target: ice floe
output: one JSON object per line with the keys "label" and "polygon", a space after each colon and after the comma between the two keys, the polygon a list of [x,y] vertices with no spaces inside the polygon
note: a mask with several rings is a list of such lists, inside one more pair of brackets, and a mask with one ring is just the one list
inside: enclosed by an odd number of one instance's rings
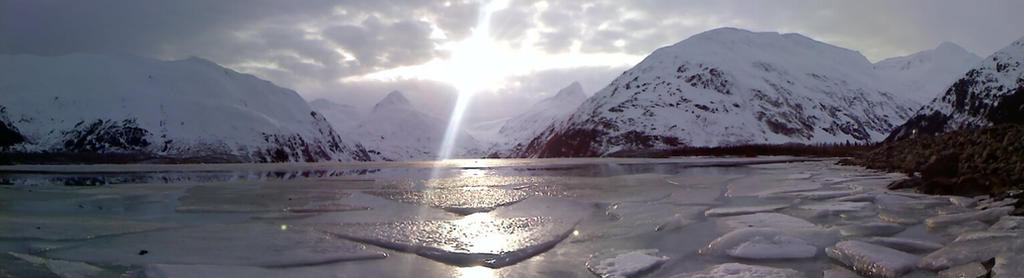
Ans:
{"label": "ice floe", "polygon": [[1013,210],[1013,207],[997,207],[999,208],[994,208],[971,212],[934,216],[926,219],[925,224],[930,228],[934,228],[971,221],[992,222],[1009,213]]}
{"label": "ice floe", "polygon": [[711,217],[715,217],[739,215],[756,213],[777,211],[778,210],[789,207],[789,205],[781,204],[783,205],[771,205],[749,206],[725,207],[719,207],[710,209],[705,212],[705,216]]}
{"label": "ice floe", "polygon": [[966,264],[952,267],[948,269],[938,272],[938,276],[941,278],[974,278],[985,277],[989,271],[981,263],[975,262]]}
{"label": "ice floe", "polygon": [[995,256],[995,264],[991,270],[992,278],[1015,278],[1024,277],[1024,262],[1024,254],[1014,253],[1005,253]]}
{"label": "ice floe", "polygon": [[641,250],[628,250],[624,251],[610,250],[593,254],[587,260],[586,265],[589,270],[598,276],[605,278],[623,278],[630,277],[654,269],[669,258],[665,256],[658,256],[658,249],[643,249]]}
{"label": "ice floe", "polygon": [[909,238],[889,237],[873,237],[865,240],[865,242],[881,245],[907,252],[915,253],[922,252],[930,252],[942,248],[943,244],[928,241]]}
{"label": "ice floe", "polygon": [[719,225],[727,230],[732,230],[744,228],[767,228],[790,229],[797,229],[818,228],[814,224],[802,219],[779,213],[756,213],[750,214],[717,218]]}
{"label": "ice floe", "polygon": [[841,213],[854,212],[863,212],[868,214],[872,214],[872,204],[867,202],[828,202],[824,203],[802,205],[798,207],[800,209],[813,211],[816,216],[832,215]]}
{"label": "ice floe", "polygon": [[815,256],[819,247],[802,238],[807,238],[823,247],[826,242],[834,242],[837,237],[827,231],[816,229],[792,230],[782,230],[767,228],[745,228],[730,232],[714,240],[706,247],[700,250],[701,254],[721,255],[726,254],[734,258],[751,259],[789,259],[810,258]]}
{"label": "ice floe", "polygon": [[806,277],[801,273],[792,269],[742,264],[740,263],[725,263],[708,267],[707,269],[697,272],[681,274],[672,276],[674,278],[797,278]]}
{"label": "ice floe", "polygon": [[919,267],[936,271],[946,269],[954,266],[976,261],[985,261],[1003,252],[1019,252],[1024,251],[1024,234],[1020,233],[1015,234],[999,233],[978,232],[961,235],[959,239],[923,257],[918,264]]}
{"label": "ice floe", "polygon": [[846,265],[859,274],[871,277],[898,277],[905,273],[913,270],[919,257],[898,250],[859,241],[842,241],[831,247],[825,249],[826,254],[830,257]]}
{"label": "ice floe", "polygon": [[989,227],[989,231],[1024,231],[1024,216],[1002,216],[996,223]]}
{"label": "ice floe", "polygon": [[897,224],[877,222],[872,222],[868,223],[853,224],[840,227],[840,233],[844,236],[887,236],[895,234],[905,230],[905,227]]}
{"label": "ice floe", "polygon": [[95,263],[139,265],[152,264],[206,264],[272,266],[288,266],[309,265],[351,260],[376,259],[387,257],[384,252],[367,248],[361,244],[335,238],[303,228],[264,224],[217,224],[130,234],[92,240],[82,244],[43,253],[46,257]]}
{"label": "ice floe", "polygon": [[969,208],[974,206],[977,205],[977,200],[971,198],[959,196],[950,196],[949,198],[951,203],[957,206],[965,208]]}
{"label": "ice floe", "polygon": [[318,229],[344,238],[405,252],[415,253],[424,257],[451,264],[464,266],[479,265],[495,268],[510,265],[538,254],[554,246],[572,233],[577,220],[539,217],[495,218],[489,214],[480,213],[453,220],[428,220],[370,223],[345,223],[338,225],[324,225]]}

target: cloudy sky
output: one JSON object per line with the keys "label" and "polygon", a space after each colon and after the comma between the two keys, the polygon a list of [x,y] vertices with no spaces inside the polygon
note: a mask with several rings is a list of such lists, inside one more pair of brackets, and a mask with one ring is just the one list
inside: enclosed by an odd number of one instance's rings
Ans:
{"label": "cloudy sky", "polygon": [[475,92],[470,113],[478,121],[508,115],[541,98],[546,97],[577,79],[590,94],[655,49],[713,28],[728,26],[758,31],[798,32],[825,42],[859,51],[872,61],[932,48],[944,41],[952,41],[983,57],[1024,35],[1023,0],[966,1],[920,0],[819,1],[815,0],[746,1],[602,0],[536,1],[506,0],[497,1],[339,0],[215,0],[138,1],[134,0],[0,0],[0,54],[60,55],[79,52],[175,59],[197,56],[296,90],[308,99],[322,98],[367,107],[391,90],[402,90],[423,108],[443,116],[458,92]]}

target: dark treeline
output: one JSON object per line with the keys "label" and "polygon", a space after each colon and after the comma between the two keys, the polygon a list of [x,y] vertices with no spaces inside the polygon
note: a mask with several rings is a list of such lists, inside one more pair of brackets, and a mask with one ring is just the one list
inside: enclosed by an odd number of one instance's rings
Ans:
{"label": "dark treeline", "polygon": [[776,155],[818,157],[853,157],[861,155],[874,149],[877,144],[853,143],[847,143],[824,144],[760,144],[729,146],[709,147],[686,147],[664,150],[619,152],[608,155],[615,157],[658,157],[681,156],[745,156],[750,157],[762,155]]}

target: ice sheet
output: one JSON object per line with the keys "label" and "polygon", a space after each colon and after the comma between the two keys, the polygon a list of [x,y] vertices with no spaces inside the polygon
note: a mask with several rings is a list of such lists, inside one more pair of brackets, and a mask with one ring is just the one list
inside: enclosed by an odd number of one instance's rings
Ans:
{"label": "ice sheet", "polygon": [[11,252],[7,253],[11,255],[32,264],[43,265],[53,273],[62,278],[75,278],[98,277],[102,275],[112,276],[117,274],[106,271],[101,268],[84,263],[60,260],[49,259],[21,253]]}
{"label": "ice sheet", "polygon": [[0,238],[13,239],[75,240],[145,231],[175,226],[173,224],[128,220],[111,217],[43,215],[35,214],[9,213],[0,213]]}
{"label": "ice sheet", "polygon": [[384,252],[345,240],[335,238],[301,227],[264,224],[216,224],[132,234],[89,241],[69,248],[58,249],[44,253],[45,256],[61,259],[108,264],[136,265],[157,264],[211,264],[265,266],[287,266],[310,265],[350,260],[379,259],[387,256]]}
{"label": "ice sheet", "polygon": [[349,196],[350,194],[331,187],[321,186],[304,186],[300,188],[281,186],[201,185],[189,188],[185,191],[185,195],[179,198],[179,204],[175,211],[192,213],[213,212],[279,212],[291,209],[299,209],[313,205],[329,205],[341,210],[360,209],[358,208],[339,204],[338,201]]}

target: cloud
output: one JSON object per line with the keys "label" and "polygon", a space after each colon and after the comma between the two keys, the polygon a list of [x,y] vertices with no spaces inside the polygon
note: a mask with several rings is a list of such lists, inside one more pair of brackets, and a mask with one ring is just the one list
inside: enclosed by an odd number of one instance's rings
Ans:
{"label": "cloud", "polygon": [[[638,55],[646,54],[661,46],[672,44],[700,32],[719,27],[728,26],[763,31],[798,32],[819,40],[860,51],[873,60],[929,49],[944,41],[956,42],[982,55],[987,54],[1024,35],[1017,27],[1024,25],[1024,18],[1017,16],[1016,11],[1024,10],[1024,1],[1002,0],[978,2],[943,0],[884,1],[880,0],[856,1],[818,1],[796,0],[766,1],[674,1],[670,0],[624,1],[601,0],[597,1],[570,0],[558,1],[519,1],[509,6],[507,16],[494,18],[503,22],[494,25],[517,27],[504,29],[496,39],[518,40],[534,32],[539,36],[536,46],[550,52],[571,52],[571,41],[582,41],[580,52],[625,52]],[[549,3],[546,9],[535,8],[543,3]]]}
{"label": "cloud", "polygon": [[[72,1],[52,0],[0,0],[0,54],[59,55],[78,52],[133,55],[172,59],[200,56],[240,71],[251,73],[295,90],[310,99],[326,95],[341,103],[371,104],[392,89],[407,90],[413,100],[421,99],[425,109],[444,112],[455,98],[451,85],[413,79],[386,81],[353,81],[350,77],[449,57],[442,45],[468,37],[478,22],[480,1],[364,0],[314,0],[292,1],[266,0],[188,0],[160,1],[112,0]],[[607,53],[641,57],[662,46],[672,44],[697,33],[726,25],[758,31],[798,32],[822,41],[857,50],[873,60],[932,48],[944,41],[951,41],[983,56],[1024,35],[1024,18],[1017,14],[1024,9],[1024,0],[969,1],[939,0],[887,1],[883,0],[841,1],[784,0],[696,1],[654,0],[628,1],[599,0],[511,0],[508,6],[492,14],[491,38],[517,50],[527,49],[547,55]],[[578,79],[589,93],[598,90],[625,68],[566,66],[562,69],[536,71],[507,77],[506,84],[496,84],[492,91],[479,94],[474,101],[478,116],[490,113],[495,117],[511,114]]]}
{"label": "cloud", "polygon": [[254,74],[302,92],[328,90],[337,85],[340,78],[394,67],[418,64],[447,54],[437,48],[441,42],[465,38],[477,21],[477,2],[454,1],[449,5],[427,1],[406,0],[292,1],[264,0],[191,0],[157,1],[113,0],[76,1],[40,0],[36,1],[0,0],[0,54],[60,55],[79,52],[121,55],[135,55],[167,59],[179,59],[191,56],[199,56],[238,70]]}

